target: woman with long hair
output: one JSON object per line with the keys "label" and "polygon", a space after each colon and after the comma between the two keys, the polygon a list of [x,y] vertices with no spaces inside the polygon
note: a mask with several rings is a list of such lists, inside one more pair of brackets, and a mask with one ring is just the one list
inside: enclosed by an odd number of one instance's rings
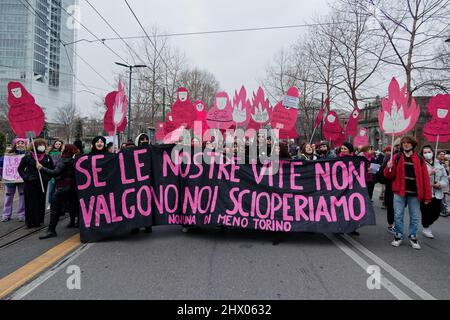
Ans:
{"label": "woman with long hair", "polygon": [[[52,159],[54,166],[58,166],[57,165],[60,159],[63,146],[64,146],[64,142],[60,139],[56,139],[52,145],[48,153],[48,154]],[[51,205],[53,201],[54,197],[55,187],[55,182],[53,178],[49,181],[48,188],[48,201],[49,205]]]}

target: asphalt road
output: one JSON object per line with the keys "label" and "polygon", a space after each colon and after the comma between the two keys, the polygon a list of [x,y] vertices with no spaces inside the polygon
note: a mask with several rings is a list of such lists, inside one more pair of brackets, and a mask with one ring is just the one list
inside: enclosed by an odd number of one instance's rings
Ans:
{"label": "asphalt road", "polygon": [[[392,235],[386,232],[386,211],[379,208],[378,193],[374,194],[377,226],[360,228],[360,236],[308,234],[276,234],[235,230],[201,230],[183,234],[177,226],[154,227],[154,232],[150,235],[142,233],[113,241],[84,245],[68,257],[66,261],[18,291],[8,298],[19,299],[220,299],[371,299],[450,299],[450,218],[440,218],[434,227],[435,240],[421,238],[422,250],[416,251],[406,243],[397,249],[391,246]],[[38,235],[34,235],[6,250],[0,251],[0,277],[74,233],[64,230],[58,238],[47,241],[37,241]],[[66,273],[69,266],[78,266],[81,271],[81,289],[69,290],[66,284],[70,275]],[[370,271],[379,269],[381,282],[379,289],[369,277],[368,266]],[[368,288],[368,279],[374,286]]]}

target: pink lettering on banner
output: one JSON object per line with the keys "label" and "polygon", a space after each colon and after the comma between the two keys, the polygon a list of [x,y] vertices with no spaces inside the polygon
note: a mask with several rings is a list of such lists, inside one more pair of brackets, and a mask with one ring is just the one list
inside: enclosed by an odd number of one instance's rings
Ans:
{"label": "pink lettering on banner", "polygon": [[321,191],[321,179],[325,182],[326,186],[326,190],[331,191],[332,189],[331,177],[330,172],[330,163],[325,163],[325,171],[323,168],[321,163],[316,163],[315,167],[316,173],[316,189],[317,191]]}
{"label": "pink lettering on banner", "polygon": [[103,171],[102,170],[101,168],[97,168],[97,160],[105,158],[104,157],[104,155],[97,155],[92,157],[92,167],[94,186],[97,187],[102,187],[106,186],[106,182],[100,182],[99,179],[98,174]]}
{"label": "pink lettering on banner", "polygon": [[91,223],[92,219],[94,206],[95,202],[95,196],[91,196],[89,199],[89,207],[87,210],[85,201],[82,197],[80,200],[80,205],[82,213],[84,224],[86,228],[90,228]]}
{"label": "pink lettering on banner", "polygon": [[111,219],[113,223],[119,222],[123,220],[123,217],[121,216],[117,216],[116,214],[115,201],[115,197],[113,192],[112,191],[109,195],[110,204],[111,210],[110,208],[111,214]]}
{"label": "pink lettering on banner", "polygon": [[135,182],[135,179],[127,179],[126,175],[126,171],[124,161],[124,157],[123,153],[119,153],[119,164],[121,176],[121,181],[123,185],[130,184]]}
{"label": "pink lettering on banner", "polygon": [[342,207],[343,212],[345,221],[350,221],[350,219],[348,207],[348,201],[346,197],[344,196],[342,197],[338,200],[335,196],[331,196],[330,199],[331,209],[331,213],[333,222],[337,222],[336,207]]}
{"label": "pink lettering on banner", "polygon": [[[233,208],[232,210],[226,209],[226,214],[229,215],[235,215],[238,211],[241,206],[237,199],[235,195],[236,192],[239,192],[239,188],[235,187],[231,189],[229,193],[230,199],[233,203]],[[244,213],[247,215],[244,215],[241,213],[242,216],[248,216],[248,213]],[[249,192],[251,191],[246,190]]]}
{"label": "pink lettering on banner", "polygon": [[[165,208],[167,213],[171,214],[176,212],[178,207],[178,190],[176,186],[171,184],[172,185],[167,185],[164,191],[164,202]],[[169,191],[172,190],[173,190],[174,199],[175,199],[174,203],[172,208],[170,208],[169,203]]]}
{"label": "pink lettering on banner", "polygon": [[[144,187],[140,188],[137,194],[137,209],[142,216],[148,217],[151,213],[152,208],[151,203],[151,194],[150,187],[148,186],[142,186]],[[142,192],[145,192],[146,198],[144,201],[142,198]],[[143,208],[143,204],[147,204],[147,208],[145,209]]]}
{"label": "pink lettering on banner", "polygon": [[[207,212],[211,204],[212,194],[213,193],[211,187],[207,186],[204,186],[199,192],[199,198],[200,200],[198,204],[199,212],[199,213],[204,214]],[[205,208],[203,210],[201,206],[203,195],[203,194],[206,190],[207,194],[207,203]]]}
{"label": "pink lettering on banner", "polygon": [[[348,171],[347,167],[345,163],[341,161],[338,161],[333,164],[332,171],[332,179],[334,188],[338,190],[344,190],[348,188],[349,182]],[[338,175],[338,171],[340,171],[341,175],[341,181],[339,181]]]}
{"label": "pink lettering on banner", "polygon": [[252,168],[256,184],[260,184],[261,183],[264,176],[268,176],[268,182],[269,186],[273,187],[273,172],[271,164],[266,162],[261,167],[261,169],[259,173],[257,171],[257,165],[253,160],[252,163]]}
{"label": "pink lettering on banner", "polygon": [[197,214],[198,202],[198,191],[199,187],[197,186],[196,186],[194,191],[194,195],[191,194],[190,189],[191,188],[187,187],[185,189],[184,195],[183,208],[182,212],[185,213],[187,212],[188,203],[190,206],[190,208],[193,214]]}
{"label": "pink lettering on banner", "polygon": [[[275,212],[282,208],[283,205],[283,201],[280,195],[276,193],[273,193],[271,199],[271,214],[270,218],[273,220],[275,217]],[[279,202],[276,204],[274,203]]]}
{"label": "pink lettering on banner", "polygon": [[168,175],[168,168],[169,166],[172,172],[175,176],[178,176],[179,170],[179,165],[173,163],[171,158],[169,154],[165,151],[164,150],[163,157],[163,177],[167,177]]}
{"label": "pink lettering on banner", "polygon": [[111,219],[110,214],[106,200],[104,196],[100,194],[97,198],[97,200],[95,212],[95,226],[99,227],[100,223],[100,216],[104,214],[107,224],[111,224]]}
{"label": "pink lettering on banner", "polygon": [[314,220],[318,222],[320,221],[322,216],[324,216],[328,222],[332,222],[331,216],[330,216],[325,198],[321,196],[319,199],[317,206],[316,213],[316,220]]}
{"label": "pink lettering on banner", "polygon": [[164,211],[163,204],[164,206],[163,200],[164,194],[164,190],[162,185],[160,185],[159,188],[159,199],[153,187],[151,188],[151,192],[152,198],[157,208],[159,213],[163,215]]}
{"label": "pink lettering on banner", "polygon": [[78,185],[78,190],[83,190],[88,189],[91,183],[91,176],[88,170],[85,169],[81,167],[81,165],[84,161],[88,159],[88,156],[82,156],[76,163],[75,167],[77,171],[78,171],[83,174],[86,178],[86,183],[81,185]]}
{"label": "pink lettering on banner", "polygon": [[288,215],[289,213],[289,209],[291,209],[291,207],[289,204],[288,200],[292,198],[294,196],[291,194],[284,194],[283,197],[283,206],[282,204],[283,210],[283,220],[286,221],[293,221],[294,219],[293,217]]}
{"label": "pink lettering on banner", "polygon": [[[256,213],[259,218],[263,219],[267,219],[270,215],[270,196],[268,193],[264,192],[261,193],[256,196]],[[260,200],[263,196],[266,200],[266,211],[265,213],[261,212],[261,200]]]}
{"label": "pink lettering on banner", "polygon": [[135,193],[135,188],[129,188],[131,189],[126,189],[122,195],[122,212],[124,216],[128,219],[133,219],[135,216],[135,206],[133,205],[128,208],[127,203],[127,195],[133,193]]}
{"label": "pink lettering on banner", "polygon": [[355,177],[361,187],[365,188],[366,187],[365,174],[366,171],[365,162],[361,161],[359,171],[359,173],[352,162],[349,163],[349,188],[353,190],[353,177]]}
{"label": "pink lettering on banner", "polygon": [[302,166],[303,163],[301,162],[291,162],[291,166],[290,182],[290,186],[292,190],[297,190],[302,191],[304,186],[296,185],[296,178],[300,177],[302,175],[298,173],[295,173],[295,166]]}
{"label": "pink lettering on banner", "polygon": [[[358,221],[362,219],[365,215],[366,212],[365,201],[364,197],[360,194],[359,193],[355,193],[349,196],[349,206],[350,216],[354,221]],[[358,215],[355,215],[355,203],[354,205],[355,197],[359,202],[360,211]]]}
{"label": "pink lettering on banner", "polygon": [[149,179],[149,175],[142,176],[142,174],[141,167],[142,169],[145,165],[146,164],[139,161],[139,156],[140,154],[144,154],[148,151],[145,149],[141,149],[139,150],[135,150],[134,155],[135,164],[136,168],[137,177],[138,181],[143,181]]}
{"label": "pink lettering on banner", "polygon": [[309,221],[309,216],[305,213],[305,209],[308,205],[308,198],[302,195],[296,195],[294,199],[295,207],[295,219],[296,221],[300,221],[304,220],[305,221]]}

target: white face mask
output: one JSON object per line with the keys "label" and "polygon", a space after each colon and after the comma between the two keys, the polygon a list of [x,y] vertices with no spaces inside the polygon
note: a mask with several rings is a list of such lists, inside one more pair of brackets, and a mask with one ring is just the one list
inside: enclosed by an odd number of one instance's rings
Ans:
{"label": "white face mask", "polygon": [[424,158],[427,160],[431,160],[433,158],[433,154],[431,153],[426,153],[425,155],[424,153]]}
{"label": "white face mask", "polygon": [[45,146],[39,146],[37,149],[38,151],[42,153],[43,152],[45,151]]}

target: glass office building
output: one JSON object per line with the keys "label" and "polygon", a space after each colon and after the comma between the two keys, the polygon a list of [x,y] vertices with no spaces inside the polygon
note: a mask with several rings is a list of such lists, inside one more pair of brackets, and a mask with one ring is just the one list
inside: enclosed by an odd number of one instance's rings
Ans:
{"label": "glass office building", "polygon": [[75,70],[74,61],[73,47],[65,49],[62,43],[70,43],[74,41],[75,35],[75,30],[70,22],[70,17],[61,7],[65,8],[69,13],[73,12],[72,8],[76,4],[76,0],[0,0],[0,108],[7,108],[7,85],[9,81],[20,81],[34,97],[37,103],[45,110],[47,121],[53,121],[57,109],[68,104],[75,104],[74,85],[72,70]]}

